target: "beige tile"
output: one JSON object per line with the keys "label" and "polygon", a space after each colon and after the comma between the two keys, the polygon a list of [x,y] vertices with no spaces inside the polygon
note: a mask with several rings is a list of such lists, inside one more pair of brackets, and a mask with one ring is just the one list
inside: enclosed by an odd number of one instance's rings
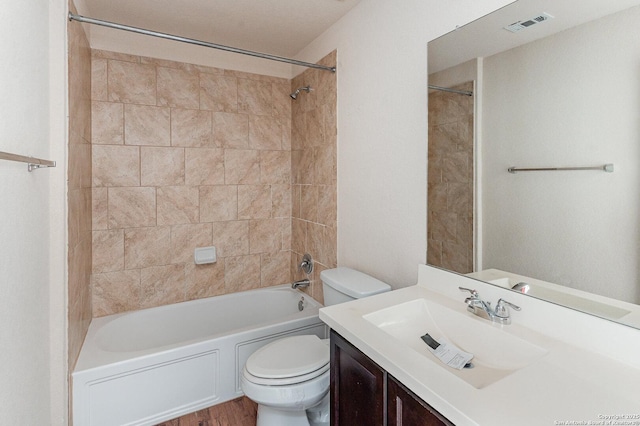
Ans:
{"label": "beige tile", "polygon": [[447,186],[447,191],[446,195],[447,199],[447,211],[456,213],[461,217],[470,217],[473,213],[473,183],[449,183]]}
{"label": "beige tile", "polygon": [[109,272],[114,271],[119,271],[124,269],[124,231],[120,228],[115,230],[97,231],[93,231],[92,235],[92,257],[93,273]]}
{"label": "beige tile", "polygon": [[92,59],[91,64],[91,99],[98,101],[108,101],[107,84],[107,60],[103,59]]}
{"label": "beige tile", "polygon": [[472,272],[472,263],[468,257],[466,251],[466,247],[458,245],[454,243],[447,242],[443,242],[442,259],[442,266],[447,269],[463,274]]}
{"label": "beige tile", "polygon": [[291,217],[292,208],[291,197],[292,192],[291,185],[271,185],[272,214],[272,217],[276,218]]}
{"label": "beige tile", "polygon": [[213,114],[214,132],[214,141],[217,146],[222,146],[226,148],[247,148],[249,145],[249,116],[245,114],[241,114],[225,112],[217,112]]}
{"label": "beige tile", "polygon": [[149,187],[142,187],[138,188],[109,188],[108,195],[109,228],[122,228],[152,226],[156,226],[156,193],[155,188]]}
{"label": "beige tile", "polygon": [[157,104],[161,106],[168,106],[176,108],[186,108],[199,109],[199,78],[198,73],[177,69],[162,67],[157,67]]}
{"label": "beige tile", "polygon": [[294,218],[301,218],[301,197],[302,185],[292,185],[291,196],[291,216]]}
{"label": "beige tile", "polygon": [[306,147],[314,147],[323,146],[325,141],[324,115],[322,109],[313,109],[313,110],[306,112],[305,123],[305,127],[304,131],[307,139],[307,143]]}
{"label": "beige tile", "polygon": [[429,265],[438,266],[442,267],[442,242],[436,240],[428,239],[427,244],[428,242],[427,249],[427,262]]}
{"label": "beige tile", "polygon": [[99,317],[126,311],[138,309],[139,305],[140,291],[140,270],[131,270],[96,274],[92,274],[92,285],[93,291],[92,295],[93,317]]}
{"label": "beige tile", "polygon": [[270,218],[272,205],[271,196],[271,188],[267,185],[238,185],[238,219],[261,219]]}
{"label": "beige tile", "polygon": [[284,150],[291,151],[292,147],[292,123],[291,119],[281,119],[282,141],[282,149]]}
{"label": "beige tile", "polygon": [[194,264],[194,250],[199,247],[207,247],[212,245],[212,225],[208,223],[201,224],[176,225],[171,227],[172,263],[185,263]]}
{"label": "beige tile", "polygon": [[125,105],[124,111],[125,121],[124,126],[125,144],[130,145],[165,146],[170,146],[170,109],[165,107],[146,106],[134,105]]}
{"label": "beige tile", "polygon": [[324,121],[324,146],[330,146],[337,147],[337,112],[336,105],[335,103],[331,105],[323,105]]}
{"label": "beige tile", "polygon": [[[335,107],[337,99],[337,86],[336,73],[324,72],[317,72],[317,105],[329,105]],[[328,61],[326,65],[335,67],[336,63],[335,59]]]}
{"label": "beige tile", "polygon": [[312,274],[314,283],[312,291],[312,296],[314,299],[322,304],[324,304],[323,284],[321,278],[320,278],[322,271],[327,269],[323,265],[319,264],[314,265],[314,270]]}
{"label": "beige tile", "polygon": [[302,220],[296,219],[292,219],[292,236],[291,249],[298,253],[304,253],[309,251],[306,244],[307,236],[307,226],[308,222]]}
{"label": "beige tile", "polygon": [[251,115],[249,121],[249,147],[253,149],[264,150],[278,150],[282,149],[282,135],[283,137],[282,126],[279,120],[270,116],[265,116]]}
{"label": "beige tile", "polygon": [[273,114],[277,117],[290,119],[292,109],[291,106],[292,100],[289,95],[291,92],[291,85],[289,81],[279,82],[272,83],[272,96]]}
{"label": "beige tile", "polygon": [[315,175],[314,166],[314,157],[312,149],[306,149],[304,150],[295,150],[291,151],[292,157],[292,183],[297,184],[313,184],[315,180],[314,175]]}
{"label": "beige tile", "polygon": [[204,298],[224,294],[225,290],[224,285],[224,261],[221,259],[214,264],[200,265],[196,265],[192,263],[185,264],[185,286],[186,300],[190,300]]}
{"label": "beige tile", "polygon": [[141,181],[149,185],[174,185],[183,184],[185,179],[185,171],[184,167],[185,161],[185,150],[181,148],[155,147],[141,147],[141,162],[140,166],[141,170]]}
{"label": "beige tile", "polygon": [[282,251],[271,254],[266,253],[261,255],[261,286],[263,287],[272,286],[291,283],[290,264],[290,258],[291,256],[289,251]]}
{"label": "beige tile", "polygon": [[336,235],[335,228],[330,227],[313,223],[308,223],[307,247],[310,253],[314,253],[314,258],[319,262],[330,268],[336,267],[337,262],[336,249],[337,251]]}
{"label": "beige tile", "polygon": [[238,108],[237,79],[234,77],[205,73],[200,73],[200,109],[216,111],[237,112]]}
{"label": "beige tile", "polygon": [[184,148],[155,147],[141,147],[141,185],[146,186],[156,186],[179,185],[184,184],[184,177],[185,173],[184,162]]}
{"label": "beige tile", "polygon": [[428,182],[427,195],[428,193],[428,210],[436,212],[447,212],[447,190],[448,184],[444,183],[434,183]]}
{"label": "beige tile", "polygon": [[430,219],[429,223],[431,230],[429,231],[433,239],[444,242],[455,242],[456,238],[457,216],[455,213],[439,212],[430,212]]}
{"label": "beige tile", "polygon": [[289,184],[291,181],[291,153],[288,151],[260,151],[260,182],[263,184]]}
{"label": "beige tile", "polygon": [[195,223],[199,222],[199,191],[198,187],[190,186],[170,186],[166,187],[161,187],[157,188],[157,225],[169,225]]}
{"label": "beige tile", "polygon": [[292,228],[291,224],[292,220],[291,218],[284,218],[281,220],[282,228],[282,250],[291,250],[292,242]]}
{"label": "beige tile", "polygon": [[200,221],[205,222],[226,221],[238,219],[238,193],[237,186],[233,185],[215,185],[213,186],[202,186],[199,188],[200,192]]}
{"label": "beige tile", "polygon": [[310,146],[307,142],[306,126],[305,122],[306,118],[306,114],[299,112],[297,112],[292,115],[291,126],[291,150],[301,150]]}
{"label": "beige tile", "polygon": [[224,150],[215,148],[185,148],[185,185],[213,185],[224,184]]}
{"label": "beige tile", "polygon": [[300,218],[309,221],[313,222],[317,222],[318,206],[318,187],[314,185],[301,185],[301,195]]}
{"label": "beige tile", "polygon": [[261,220],[251,220],[249,224],[249,248],[251,254],[264,253],[276,253],[282,250],[282,225],[280,219],[265,219]]}
{"label": "beige tile", "polygon": [[92,163],[93,187],[114,186],[140,186],[140,156],[138,147],[134,147],[114,145],[94,145],[92,151]]}
{"label": "beige tile", "polygon": [[171,145],[185,147],[211,147],[213,143],[212,136],[212,117],[210,111],[204,111],[181,109],[171,109]]}
{"label": "beige tile", "polygon": [[92,144],[124,144],[124,111],[123,104],[119,103],[101,102],[94,101],[91,105]]}
{"label": "beige tile", "polygon": [[272,92],[272,84],[268,82],[245,79],[238,79],[238,111],[241,112],[250,114],[271,116],[273,115]]}
{"label": "beige tile", "polygon": [[108,60],[108,101],[151,105],[156,105],[156,70],[154,66],[114,60]]}
{"label": "beige tile", "polygon": [[249,185],[259,183],[260,177],[260,169],[259,152],[251,150],[225,149],[225,184],[242,184]]}
{"label": "beige tile", "polygon": [[455,153],[449,153],[444,156],[442,166],[443,164],[443,181],[447,182],[464,183],[469,181],[468,169],[472,168],[472,164],[469,164],[468,154],[464,152],[457,152]]}
{"label": "beige tile", "polygon": [[111,59],[119,61],[138,63],[140,62],[140,57],[136,55],[127,54],[123,53],[104,50],[96,49],[92,49],[91,53],[93,58]]}
{"label": "beige tile", "polygon": [[125,269],[143,268],[153,266],[166,265],[170,263],[171,257],[171,230],[170,226],[160,227],[134,228],[125,230],[124,238],[125,252]]}
{"label": "beige tile", "polygon": [[92,230],[101,230],[108,229],[109,225],[108,212],[108,192],[107,188],[92,188]]}
{"label": "beige tile", "polygon": [[91,188],[92,174],[91,145],[84,143],[70,143],[67,145],[68,153],[68,189],[87,188]]}
{"label": "beige tile", "polygon": [[213,223],[213,245],[216,246],[217,256],[221,258],[244,255],[249,254],[249,221],[227,221],[225,222],[217,222]]}
{"label": "beige tile", "polygon": [[320,185],[318,188],[318,197],[317,220],[320,223],[329,226],[335,226],[337,218],[337,193],[335,185]]}
{"label": "beige tile", "polygon": [[142,269],[140,272],[140,306],[142,309],[185,301],[185,276],[183,263],[174,265],[156,266]]}
{"label": "beige tile", "polygon": [[68,191],[68,244],[72,247],[78,244],[81,239],[81,234],[80,223],[82,218],[83,206],[84,203],[82,190],[78,189],[73,189]]}
{"label": "beige tile", "polygon": [[228,293],[243,291],[259,288],[261,284],[260,269],[260,255],[250,255],[246,256],[230,257],[225,258],[225,292]]}
{"label": "beige tile", "polygon": [[335,183],[337,179],[337,161],[336,150],[334,146],[330,146],[324,147],[320,147],[314,148],[314,183],[319,184],[330,185]]}

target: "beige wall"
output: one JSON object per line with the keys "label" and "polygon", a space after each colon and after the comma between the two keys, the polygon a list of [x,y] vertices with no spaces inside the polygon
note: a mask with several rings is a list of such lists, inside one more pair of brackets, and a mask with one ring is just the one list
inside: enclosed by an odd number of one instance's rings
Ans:
{"label": "beige wall", "polygon": [[[473,97],[441,91],[431,91],[429,95],[429,135],[428,158],[428,217],[427,226],[428,232],[427,263],[462,273],[473,272],[473,227],[474,155],[473,138],[474,104]],[[469,82],[452,87],[459,90],[473,91],[473,83]]]}
{"label": "beige wall", "polygon": [[68,275],[68,359],[69,371],[73,369],[92,316],[90,280],[92,256],[91,181],[91,94],[91,54],[87,38],[81,25],[68,24],[69,115],[68,142]]}
{"label": "beige wall", "polygon": [[[292,278],[297,279],[305,278],[305,274],[297,269],[305,252],[311,254],[315,262],[311,288],[307,290],[318,300],[323,301],[322,287],[319,275],[322,270],[337,267],[336,247],[337,243],[337,175],[336,156],[337,138],[336,105],[337,99],[336,74],[314,69],[309,69],[292,80],[291,91],[309,85],[314,89],[309,93],[301,92],[292,106]],[[335,50],[320,61],[322,65],[335,66],[337,59]]]}
{"label": "beige wall", "polygon": [[[291,210],[292,206],[291,119],[290,80],[102,51],[93,51],[92,68],[93,210],[93,315],[97,316],[291,282]],[[214,264],[196,266],[193,261],[194,247],[217,246],[218,261]],[[332,88],[334,95],[322,95],[322,103],[309,110],[308,117],[327,115],[325,98],[335,100],[335,83],[317,94]],[[324,245],[313,239],[309,248],[320,251],[325,265],[333,265]],[[332,177],[323,177],[319,182],[331,187]],[[335,167],[329,166],[335,182]],[[335,212],[322,214],[335,218]],[[311,119],[304,121],[313,126]]]}

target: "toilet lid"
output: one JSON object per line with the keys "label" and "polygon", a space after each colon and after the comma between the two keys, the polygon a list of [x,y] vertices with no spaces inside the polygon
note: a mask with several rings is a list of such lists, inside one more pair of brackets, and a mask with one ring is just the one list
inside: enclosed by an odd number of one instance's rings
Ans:
{"label": "toilet lid", "polygon": [[305,375],[321,369],[329,363],[329,346],[315,335],[304,335],[283,338],[268,344],[259,349],[248,358],[245,367],[248,373],[255,377],[267,379],[279,379]]}

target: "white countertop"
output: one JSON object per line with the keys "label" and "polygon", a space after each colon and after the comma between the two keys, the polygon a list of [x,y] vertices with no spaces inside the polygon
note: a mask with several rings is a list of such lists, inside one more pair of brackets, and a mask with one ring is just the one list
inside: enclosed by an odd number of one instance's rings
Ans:
{"label": "white countertop", "polygon": [[[465,295],[457,290],[458,285],[474,288],[490,297],[484,299],[494,302],[493,295],[503,290],[493,288],[469,278],[421,265],[418,285],[375,296],[321,309],[320,318],[326,323],[456,425],[558,425],[562,422],[585,422],[576,424],[618,424],[640,424],[640,369],[637,363],[625,363],[626,359],[640,358],[640,352],[609,357],[617,351],[635,351],[640,345],[640,331],[575,312],[537,300],[509,292],[504,294],[507,299],[522,306],[525,315],[513,314],[513,325],[501,326],[505,332],[512,333],[544,347],[549,353],[531,364],[479,390],[455,375],[436,359],[417,352],[394,338],[362,317],[367,314],[395,305],[417,299],[447,299],[448,303],[459,299],[460,311],[479,321],[488,321],[466,312]],[[549,310],[558,316],[558,327],[549,328]],[[610,332],[621,326],[619,348],[613,347],[618,338]],[[540,320],[530,313],[539,310],[545,316]],[[600,343],[608,346],[602,350],[590,350]],[[600,327],[593,327],[594,320],[607,322]],[[595,340],[581,344],[582,338]],[[565,339],[561,333],[574,333]]]}

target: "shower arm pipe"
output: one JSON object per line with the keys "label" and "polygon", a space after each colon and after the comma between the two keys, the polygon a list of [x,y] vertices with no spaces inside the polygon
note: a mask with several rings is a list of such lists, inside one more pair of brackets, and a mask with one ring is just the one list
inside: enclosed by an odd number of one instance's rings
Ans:
{"label": "shower arm pipe", "polygon": [[173,35],[116,23],[92,18],[74,14],[69,12],[69,20],[101,26],[114,29],[122,30],[184,43],[236,53],[274,61],[282,62],[304,67],[317,69],[336,73],[336,67],[325,66],[283,57],[217,44],[185,37]]}
{"label": "shower arm pipe", "polygon": [[467,96],[473,96],[473,92],[454,89],[438,86],[432,85],[428,85],[429,89],[442,91],[459,94]]}

